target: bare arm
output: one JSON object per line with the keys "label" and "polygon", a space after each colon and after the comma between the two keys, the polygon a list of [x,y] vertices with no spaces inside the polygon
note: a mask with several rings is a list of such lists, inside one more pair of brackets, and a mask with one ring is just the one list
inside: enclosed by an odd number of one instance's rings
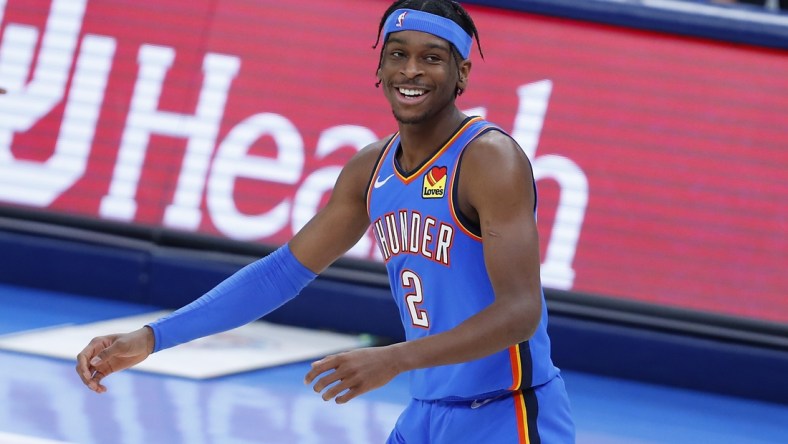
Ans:
{"label": "bare arm", "polygon": [[381,146],[379,142],[364,149],[350,160],[343,169],[338,178],[328,204],[294,236],[289,243],[290,249],[300,262],[315,273],[319,273],[350,249],[364,234],[369,225],[369,220],[366,208],[365,191]]}
{"label": "bare arm", "polygon": [[336,401],[342,404],[360,394],[384,384],[399,373],[409,370],[463,362],[484,357],[530,338],[536,329],[541,318],[541,292],[538,236],[533,212],[534,198],[531,169],[525,155],[509,137],[497,132],[489,132],[469,146],[462,165],[460,191],[461,206],[467,216],[478,219],[482,231],[484,259],[495,294],[495,302],[450,331],[377,349],[365,349],[328,357],[314,364],[306,379],[309,384],[317,375],[331,369],[335,371],[319,379],[314,388],[318,393],[336,381],[342,381],[327,389],[323,395],[326,400],[337,396]]}
{"label": "bare arm", "polygon": [[462,164],[460,191],[461,204],[466,215],[477,218],[482,231],[484,260],[495,294],[494,303],[450,331],[402,345],[403,362],[407,370],[468,361],[484,357],[530,338],[536,330],[541,317],[541,291],[538,235],[533,211],[535,198],[533,190],[531,168],[525,155],[510,138],[498,132],[490,132],[469,147]]}

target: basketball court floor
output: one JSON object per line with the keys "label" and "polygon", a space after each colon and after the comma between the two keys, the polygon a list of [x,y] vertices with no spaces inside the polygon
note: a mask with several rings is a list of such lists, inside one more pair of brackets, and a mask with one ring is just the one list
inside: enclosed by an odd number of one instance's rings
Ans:
{"label": "basketball court floor", "polygon": [[[74,370],[76,360],[47,357],[35,354],[0,350],[0,444],[80,444],[339,443],[362,444],[383,442],[408,398],[406,380],[401,375],[388,385],[341,406],[325,402],[302,382],[310,364],[299,362],[201,380],[131,370],[111,376],[105,381],[110,391],[99,396],[83,387]],[[788,404],[773,404],[569,371],[563,371],[577,425],[577,443],[623,444],[788,443]],[[0,285],[0,340],[37,329],[49,329],[64,325],[89,323],[155,311],[155,307],[10,286]]]}

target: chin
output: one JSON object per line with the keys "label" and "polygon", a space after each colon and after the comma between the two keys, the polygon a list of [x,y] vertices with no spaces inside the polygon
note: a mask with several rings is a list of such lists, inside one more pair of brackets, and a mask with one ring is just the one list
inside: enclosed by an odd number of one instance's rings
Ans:
{"label": "chin", "polygon": [[428,119],[428,115],[424,114],[418,115],[404,115],[400,114],[393,110],[393,114],[398,123],[403,124],[418,124],[426,122]]}

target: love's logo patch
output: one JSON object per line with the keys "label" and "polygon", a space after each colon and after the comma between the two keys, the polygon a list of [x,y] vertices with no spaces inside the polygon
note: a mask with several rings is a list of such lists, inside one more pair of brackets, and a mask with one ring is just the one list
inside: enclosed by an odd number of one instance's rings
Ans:
{"label": "love's logo patch", "polygon": [[426,199],[442,198],[445,194],[445,191],[447,179],[447,167],[443,166],[442,167],[434,166],[424,176],[422,192],[422,197]]}

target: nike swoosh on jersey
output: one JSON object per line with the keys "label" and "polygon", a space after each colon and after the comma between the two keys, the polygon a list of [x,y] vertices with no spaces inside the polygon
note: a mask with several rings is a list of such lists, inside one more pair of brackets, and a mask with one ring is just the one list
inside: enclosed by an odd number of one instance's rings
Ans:
{"label": "nike swoosh on jersey", "polygon": [[479,401],[480,400],[475,400],[471,403],[470,408],[472,409],[476,409],[481,407],[496,399],[497,399],[497,397],[495,398],[490,398]]}
{"label": "nike swoosh on jersey", "polygon": [[374,183],[374,188],[376,189],[382,187],[389,180],[395,175],[393,174],[392,174],[387,177],[381,181],[379,175],[376,179]]}

